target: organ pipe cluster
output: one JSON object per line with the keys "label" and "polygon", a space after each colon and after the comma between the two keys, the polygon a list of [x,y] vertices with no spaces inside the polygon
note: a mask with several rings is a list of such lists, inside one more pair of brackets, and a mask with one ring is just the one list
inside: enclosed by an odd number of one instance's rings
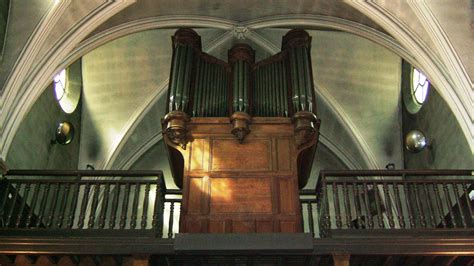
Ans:
{"label": "organ pipe cluster", "polygon": [[245,44],[238,44],[228,51],[228,63],[214,57],[201,51],[201,41],[199,35],[191,29],[179,29],[172,38],[173,44],[172,62],[168,95],[167,114],[163,121],[166,135],[176,144],[185,145],[186,141],[186,125],[191,117],[230,117],[230,121],[234,126],[232,133],[242,142],[250,131],[248,126],[252,117],[291,117],[295,123],[295,131],[305,134],[315,134],[320,122],[316,115],[314,88],[311,65],[311,38],[307,32],[298,29],[289,31],[283,38],[281,52],[260,62],[255,63],[255,51],[249,46]]}

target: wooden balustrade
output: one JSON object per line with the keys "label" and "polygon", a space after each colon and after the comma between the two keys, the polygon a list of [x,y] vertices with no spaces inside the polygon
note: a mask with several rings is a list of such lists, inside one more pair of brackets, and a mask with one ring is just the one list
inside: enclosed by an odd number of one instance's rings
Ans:
{"label": "wooden balustrade", "polygon": [[[166,190],[161,172],[153,171],[37,171],[11,170],[0,182],[0,235],[6,235],[36,231],[47,232],[81,232],[77,235],[102,232],[152,232],[157,237],[173,238],[178,231],[179,220],[181,208],[181,190]],[[469,195],[474,189],[474,181],[469,170],[416,171],[404,170],[378,171],[322,171],[315,190],[300,190],[300,205],[302,212],[302,229],[316,237],[329,237],[344,233],[368,235],[391,232],[408,232],[425,233],[470,231],[474,226],[474,204]]]}
{"label": "wooden balustrade", "polygon": [[[21,233],[29,233],[33,231],[50,232],[57,232],[65,231],[97,234],[101,232],[122,231],[150,231],[158,237],[162,237],[162,224],[164,197],[166,189],[161,171],[27,171],[11,170],[0,182],[0,234]],[[50,179],[51,176],[60,178]]]}
{"label": "wooden balustrade", "polygon": [[468,196],[474,188],[474,181],[471,170],[424,170],[420,171],[400,170],[389,170],[387,171],[335,171],[321,172],[316,192],[318,200],[320,235],[324,237],[348,233],[352,234],[359,233],[366,235],[373,235],[377,232],[382,233],[392,232],[403,233],[423,232],[428,234],[446,231],[470,231],[474,227],[473,202]]}

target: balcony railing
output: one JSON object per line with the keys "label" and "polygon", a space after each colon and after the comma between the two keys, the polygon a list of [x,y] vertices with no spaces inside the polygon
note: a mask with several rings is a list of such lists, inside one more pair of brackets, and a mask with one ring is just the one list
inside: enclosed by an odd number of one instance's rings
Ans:
{"label": "balcony railing", "polygon": [[166,188],[161,171],[44,171],[10,170],[4,179],[0,180],[0,235],[27,234],[63,233],[68,235],[91,236],[105,234],[112,235],[131,234],[148,235],[161,238],[162,231],[163,207]]}
{"label": "balcony railing", "polygon": [[471,235],[474,225],[474,206],[473,199],[469,197],[474,187],[474,181],[471,170],[423,170],[419,171],[403,170],[376,171],[325,171],[321,172],[316,190],[318,196],[318,212],[320,235],[326,237],[349,234],[354,235],[375,236],[379,233],[390,233],[399,235],[404,233],[413,234],[435,234],[467,231]]}
{"label": "balcony railing", "polygon": [[[267,259],[273,258],[280,264],[290,263],[292,258],[299,258],[301,263],[326,265],[338,260],[348,261],[347,253],[355,263],[373,255],[386,256],[382,261],[388,262],[395,258],[407,262],[421,260],[412,256],[461,256],[447,258],[463,265],[470,265],[474,251],[474,235],[473,198],[474,181],[471,170],[404,171],[321,171],[316,189],[299,191],[304,234],[238,234],[178,235],[181,204],[181,190],[166,189],[161,171],[69,171],[9,170],[0,180],[0,264],[16,263],[26,265],[35,259],[38,265],[42,261],[74,264],[86,262],[92,265],[94,260],[107,261],[133,261],[138,263],[173,264],[203,264],[224,258],[236,264],[244,257],[252,261],[263,256]],[[447,264],[440,259],[432,265]],[[425,257],[426,261],[434,261],[429,257]]]}
{"label": "balcony railing", "polygon": [[[52,233],[56,235],[64,234],[82,236],[119,235],[147,236],[158,238],[173,238],[179,231],[179,221],[181,202],[181,190],[167,190],[161,171],[66,171],[12,170],[0,182],[0,235],[35,234]],[[310,233],[315,237],[325,238],[348,234],[353,235],[374,236],[380,233],[413,233],[472,232],[474,225],[473,202],[469,195],[474,190],[474,181],[469,170],[417,171],[401,170],[369,171],[322,171],[315,190],[301,190],[300,195],[304,231]]]}

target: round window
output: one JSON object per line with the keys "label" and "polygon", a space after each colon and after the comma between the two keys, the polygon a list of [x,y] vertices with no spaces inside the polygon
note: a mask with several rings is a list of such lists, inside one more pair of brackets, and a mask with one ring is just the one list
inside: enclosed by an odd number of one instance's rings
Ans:
{"label": "round window", "polygon": [[430,87],[430,83],[426,76],[419,70],[412,66],[408,62],[404,61],[402,63],[402,91],[403,101],[406,108],[409,113],[414,114],[418,112],[426,102],[429,92]]}
{"label": "round window", "polygon": [[66,90],[66,71],[67,70],[63,69],[54,77],[54,88],[56,99],[59,101],[61,101],[65,94]]}
{"label": "round window", "polygon": [[80,99],[82,86],[82,72],[80,60],[77,61],[65,69],[61,70],[53,79],[54,87],[54,93],[57,100],[59,104],[63,111],[69,114],[75,111]]}
{"label": "round window", "polygon": [[412,74],[411,91],[414,99],[417,103],[421,105],[425,102],[428,92],[430,84],[426,76],[419,71],[418,69],[414,68],[413,67]]}

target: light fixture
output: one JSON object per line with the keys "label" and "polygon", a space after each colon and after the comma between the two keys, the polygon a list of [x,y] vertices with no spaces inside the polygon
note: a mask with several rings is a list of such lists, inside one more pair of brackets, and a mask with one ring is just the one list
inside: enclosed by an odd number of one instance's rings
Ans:
{"label": "light fixture", "polygon": [[419,130],[410,130],[405,137],[405,148],[409,151],[415,153],[417,153],[421,151],[425,148],[429,146],[428,141],[424,133]]}
{"label": "light fixture", "polygon": [[50,142],[54,144],[58,143],[64,145],[70,144],[74,137],[74,127],[71,122],[64,121],[59,123],[56,129],[55,135],[55,139]]}

